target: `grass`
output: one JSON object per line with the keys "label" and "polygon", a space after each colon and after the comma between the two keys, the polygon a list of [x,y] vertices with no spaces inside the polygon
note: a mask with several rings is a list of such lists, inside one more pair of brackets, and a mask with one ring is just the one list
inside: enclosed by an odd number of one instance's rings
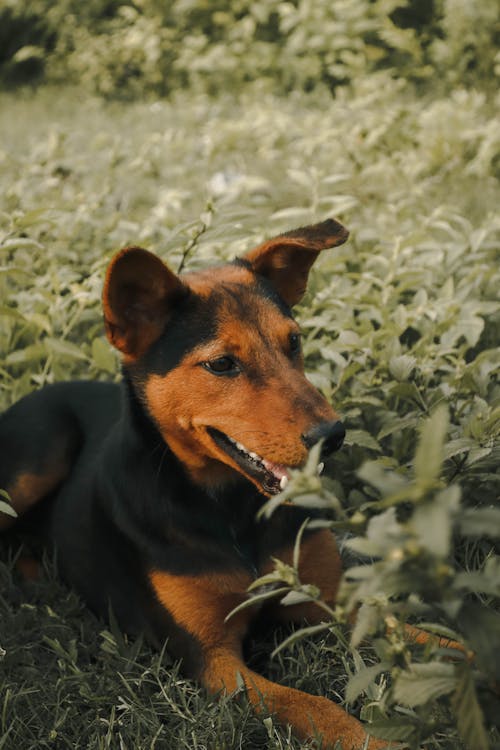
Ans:
{"label": "grass", "polygon": [[[383,74],[366,77],[333,99],[319,94],[278,99],[251,87],[237,97],[180,94],[171,101],[106,104],[73,90],[51,89],[0,96],[0,410],[35,387],[73,377],[118,378],[117,360],[103,339],[99,300],[103,271],[112,252],[125,244],[140,244],[161,254],[175,269],[188,249],[187,267],[238,254],[268,235],[334,214],[351,229],[351,242],[320,260],[299,317],[305,333],[305,352],[311,379],[343,412],[350,428],[348,445],[334,468],[335,491],[349,514],[365,511],[366,500],[379,497],[358,472],[367,457],[404,477],[409,476],[421,423],[443,399],[450,410],[443,475],[446,483],[461,482],[465,507],[495,507],[498,502],[498,352],[500,267],[498,203],[499,147],[495,102],[474,90],[457,89],[445,98],[422,100]],[[114,626],[98,621],[78,598],[59,583],[49,560],[41,582],[23,583],[13,571],[14,549],[1,542],[0,646],[6,651],[0,663],[0,749],[39,748],[295,748],[300,746],[269,719],[263,723],[252,715],[244,701],[215,703],[183,677],[167,653],[154,653],[144,644],[128,641]],[[274,679],[343,701],[347,674],[363,666],[349,654],[340,626],[334,624],[331,635],[299,642],[270,661],[267,654],[285,633],[267,637],[265,648],[252,643],[252,660]],[[447,707],[435,702],[426,722],[429,750],[450,750],[461,746]],[[461,569],[483,570],[494,545],[483,534],[449,554],[456,555]],[[350,709],[366,713],[381,691],[372,684]],[[481,595],[488,609],[498,608],[498,593]],[[498,731],[490,731],[491,746],[499,745]],[[398,708],[400,717],[413,713],[410,708]]]}
{"label": "grass", "polygon": [[[49,748],[221,748],[299,748],[300,744],[274,725],[270,717],[264,723],[255,717],[244,699],[215,702],[191,682],[180,677],[178,664],[173,662],[166,651],[153,653],[144,643],[127,640],[115,626],[98,621],[73,592],[64,587],[56,578],[52,564],[45,562],[43,579],[36,582],[23,582],[13,573],[11,563],[4,559],[1,568],[1,644],[5,651],[0,676],[2,703],[1,748]],[[252,641],[250,663],[282,682],[313,692],[320,691],[338,700],[342,698],[346,677],[337,673],[345,658],[345,640],[317,639],[269,662],[269,652],[282,636],[283,631],[262,641]]]}

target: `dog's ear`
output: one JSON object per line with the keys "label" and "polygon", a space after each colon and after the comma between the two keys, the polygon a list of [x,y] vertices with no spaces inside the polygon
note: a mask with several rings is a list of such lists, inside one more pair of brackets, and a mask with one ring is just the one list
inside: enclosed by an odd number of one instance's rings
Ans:
{"label": "dog's ear", "polygon": [[244,260],[250,264],[254,272],[265,277],[271,282],[285,302],[291,307],[301,299],[306,289],[309,270],[320,252],[325,249],[342,244],[347,240],[349,234],[346,228],[332,218],[321,223],[304,227],[285,233],[267,241],[243,256]]}
{"label": "dog's ear", "polygon": [[182,297],[189,293],[188,289],[178,277],[164,264],[160,258],[139,247],[127,247],[116,254],[108,267],[103,288],[103,306],[106,334],[111,344],[123,353],[128,360],[137,360],[162,333],[172,308]]}

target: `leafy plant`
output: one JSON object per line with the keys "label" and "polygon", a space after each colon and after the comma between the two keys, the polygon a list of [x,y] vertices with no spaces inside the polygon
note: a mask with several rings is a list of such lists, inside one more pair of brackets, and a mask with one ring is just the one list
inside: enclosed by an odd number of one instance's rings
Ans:
{"label": "leafy plant", "polygon": [[4,82],[33,81],[43,76],[50,81],[74,81],[106,97],[121,98],[139,97],[146,93],[166,94],[186,86],[211,92],[234,90],[253,80],[261,87],[284,93],[299,89],[309,91],[318,87],[332,91],[367,73],[388,68],[394,78],[435,83],[437,76],[448,82],[467,82],[487,87],[492,73],[499,76],[498,44],[499,30],[495,0],[474,4],[457,0],[438,0],[422,3],[406,0],[339,0],[334,3],[319,3],[312,0],[264,1],[230,0],[183,2],[95,0],[84,4],[71,0],[6,1],[0,9],[0,28],[4,29],[4,51],[0,58],[0,69]]}
{"label": "leafy plant", "polygon": [[[421,739],[429,750],[455,750],[476,731],[473,747],[498,746],[497,695],[490,681],[498,678],[498,564],[500,255],[498,103],[491,66],[496,26],[486,21],[489,4],[464,4],[455,14],[471,14],[472,37],[457,32],[444,60],[437,57],[445,6],[439,3],[364,3],[196,3],[143,2],[119,11],[116,2],[8,4],[9,18],[26,17],[25,29],[34,29],[33,13],[55,34],[51,43],[39,36],[45,73],[52,82],[69,68],[86,88],[51,88],[0,95],[0,409],[42,384],[78,377],[118,378],[118,362],[103,336],[100,301],[103,272],[114,249],[138,243],[160,254],[174,268],[190,269],[235,256],[277,232],[334,215],[351,229],[350,243],[322,256],[311,276],[308,296],[298,311],[309,378],[335,403],[348,428],[346,446],[326,467],[326,479],[319,481],[313,461],[288,487],[289,498],[323,508],[355,563],[345,581],[343,602],[335,612],[324,609],[325,627],[300,641],[296,632],[264,669],[275,678],[338,699],[347,694],[351,710],[376,720],[382,734],[405,737],[415,748]],[[55,578],[48,562],[44,581],[22,587],[11,572],[18,549],[6,548],[2,537],[0,615],[1,747],[155,747],[299,747],[268,718],[264,727],[243,704],[216,706],[191,684],[181,680],[172,664],[102,625]],[[426,647],[404,640],[403,623],[408,620],[463,643],[476,657],[452,659],[433,641]],[[314,589],[302,587],[295,570],[281,567],[275,577],[294,596],[316,596]],[[361,607],[351,651],[341,622],[356,605]],[[137,100],[124,104],[88,96],[88,90]],[[170,100],[140,101],[139,97],[169,90]],[[20,49],[38,44],[19,32]],[[460,58],[467,37],[471,56]],[[360,642],[370,635],[375,651]]]}
{"label": "leafy plant", "polygon": [[[423,424],[411,472],[389,470],[382,459],[363,464],[358,474],[362,481],[376,490],[380,499],[368,501],[348,520],[339,508],[338,500],[327,487],[319,489],[316,468],[317,456],[312,456],[304,472],[298,473],[284,493],[268,503],[263,512],[268,515],[285,499],[304,507],[329,508],[340,518],[331,525],[357,534],[344,543],[365,561],[347,569],[335,611],[322,602],[318,590],[299,581],[300,531],[292,567],[278,561],[274,572],[254,582],[251,591],[266,586],[266,593],[250,596],[246,607],[262,597],[278,596],[284,606],[301,601],[315,601],[325,612],[325,624],[297,631],[279,647],[283,649],[306,635],[322,631],[357,612],[356,623],[352,631],[351,646],[355,650],[369,634],[374,639],[379,663],[366,667],[356,650],[357,670],[346,687],[347,701],[355,701],[363,690],[372,694],[369,712],[372,732],[386,739],[405,741],[415,750],[432,734],[444,731],[455,724],[466,746],[475,750],[486,750],[490,747],[486,724],[495,720],[490,707],[499,694],[500,666],[497,647],[500,640],[500,558],[493,547],[500,537],[500,507],[477,509],[472,513],[461,501],[460,486],[443,482],[443,463],[451,445],[447,440],[449,425],[446,407],[440,406]],[[488,553],[479,569],[468,571],[458,553],[465,540],[487,537],[490,541]],[[417,621],[430,636],[423,647],[418,633],[405,623]],[[383,682],[384,689],[376,689],[381,674],[389,672],[392,680]],[[394,711],[401,712],[394,722]]]}

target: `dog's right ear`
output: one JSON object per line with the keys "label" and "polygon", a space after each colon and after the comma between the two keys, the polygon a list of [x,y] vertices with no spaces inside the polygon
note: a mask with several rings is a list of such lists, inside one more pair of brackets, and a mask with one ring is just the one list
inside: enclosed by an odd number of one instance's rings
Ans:
{"label": "dog's right ear", "polygon": [[268,279],[273,285],[285,302],[291,307],[300,301],[306,289],[309,271],[321,251],[344,243],[349,235],[348,230],[337,221],[333,219],[329,219],[320,223],[299,228],[270,239],[244,255],[242,259],[248,263],[254,272]]}
{"label": "dog's right ear", "polygon": [[145,353],[150,346],[162,334],[172,308],[181,298],[189,293],[188,288],[163,262],[159,257],[139,247],[127,247],[116,254],[108,267],[103,288],[103,306],[106,334],[111,344],[125,355],[126,360],[135,360]]}

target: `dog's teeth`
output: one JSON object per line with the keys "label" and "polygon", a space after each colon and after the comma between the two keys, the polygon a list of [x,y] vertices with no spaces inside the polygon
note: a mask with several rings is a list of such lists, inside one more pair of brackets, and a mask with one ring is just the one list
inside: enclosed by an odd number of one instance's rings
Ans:
{"label": "dog's teeth", "polygon": [[249,451],[244,445],[239,442],[228,436],[227,436],[232,445],[241,453],[245,454],[246,457],[256,462],[261,462],[261,459],[259,455],[253,452]]}
{"label": "dog's teeth", "polygon": [[322,462],[318,464],[317,469],[317,474],[320,475],[321,475],[324,469],[325,464]]}
{"label": "dog's teeth", "polygon": [[279,485],[281,490],[283,491],[286,487],[288,483],[288,477],[284,475],[283,477],[282,475]]}

